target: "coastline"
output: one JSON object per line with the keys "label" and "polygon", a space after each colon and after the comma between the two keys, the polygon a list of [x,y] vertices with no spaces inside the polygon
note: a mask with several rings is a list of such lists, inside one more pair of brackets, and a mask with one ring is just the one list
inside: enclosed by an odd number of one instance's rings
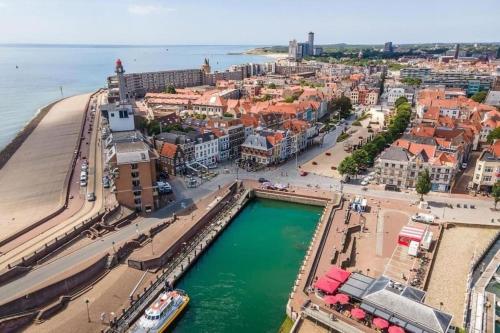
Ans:
{"label": "coastline", "polygon": [[0,152],[0,168],[1,170],[9,160],[29,136],[36,128],[41,121],[54,105],[60,101],[66,98],[66,97],[57,100],[39,109],[38,110],[30,121],[27,122],[24,126],[16,135]]}
{"label": "coastline", "polygon": [[246,50],[242,52],[236,53],[227,53],[230,55],[254,55],[263,56],[271,58],[278,60],[279,59],[284,59],[288,57],[287,53],[281,52],[283,53],[277,52],[271,52],[266,50],[268,49],[259,47],[260,48],[254,48]]}

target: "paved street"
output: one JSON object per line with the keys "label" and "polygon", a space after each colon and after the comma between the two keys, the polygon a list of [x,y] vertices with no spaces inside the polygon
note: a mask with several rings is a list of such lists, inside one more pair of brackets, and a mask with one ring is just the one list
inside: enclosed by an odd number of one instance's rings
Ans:
{"label": "paved street", "polygon": [[[181,179],[172,179],[171,181],[177,200],[169,205],[155,212],[148,217],[136,219],[138,232],[144,232],[166,218],[224,185],[236,179],[256,179],[263,177],[271,181],[303,187],[318,188],[335,191],[341,190],[347,193],[358,194],[368,194],[384,199],[396,199],[414,202],[418,199],[416,194],[400,192],[391,192],[375,189],[362,190],[360,185],[342,184],[337,180],[330,178],[311,174],[304,177],[300,176],[296,168],[296,162],[293,158],[280,167],[271,168],[258,172],[247,172],[237,167],[232,163],[222,164],[218,169],[219,175],[212,180],[194,189],[187,189]],[[93,256],[112,250],[113,242],[119,244],[128,240],[137,234],[135,223],[125,227],[67,255],[38,267],[26,275],[0,288],[0,303],[26,290],[27,286],[33,287],[52,277],[58,273],[63,272]],[[438,216],[440,220],[461,221],[471,223],[488,223],[493,218],[500,218],[500,213],[489,210],[492,205],[491,200],[482,200],[466,197],[454,197],[449,194],[432,194],[425,197],[432,206],[432,212]],[[300,165],[335,145],[338,130],[327,134],[323,146],[313,148],[298,156],[297,162]],[[455,207],[457,203],[465,203],[473,203],[476,208],[446,208],[446,204],[451,204]],[[223,172],[226,168],[230,173]]]}
{"label": "paved street", "polygon": [[[90,148],[82,151],[82,155],[89,161],[89,175],[88,186],[85,188],[80,188],[79,181],[81,159],[77,164],[75,174],[72,180],[71,187],[74,198],[69,201],[80,200],[81,204],[72,209],[68,209],[59,215],[36,228],[28,232],[0,249],[3,253],[0,257],[0,267],[17,260],[27,255],[51,240],[67,231],[71,230],[74,226],[79,224],[84,220],[98,213],[101,209],[103,205],[104,195],[104,190],[102,186],[102,156],[100,147],[97,146],[99,132],[98,125],[100,120],[97,120],[93,129],[88,135],[85,140]],[[92,188],[96,195],[96,201],[90,203],[86,199],[87,189]],[[98,112],[95,119],[99,119]]]}

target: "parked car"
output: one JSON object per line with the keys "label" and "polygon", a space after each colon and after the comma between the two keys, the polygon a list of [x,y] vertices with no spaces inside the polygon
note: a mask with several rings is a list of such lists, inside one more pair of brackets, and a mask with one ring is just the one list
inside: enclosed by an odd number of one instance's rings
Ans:
{"label": "parked car", "polygon": [[361,182],[361,185],[364,186],[368,185],[369,183],[367,179],[363,179]]}
{"label": "parked car", "polygon": [[411,216],[411,220],[415,222],[428,223],[433,223],[436,217],[434,215],[430,214],[420,213],[414,214],[416,215]]}
{"label": "parked car", "polygon": [[83,187],[87,186],[87,181],[85,180],[80,180],[80,186]]}
{"label": "parked car", "polygon": [[93,192],[91,192],[87,194],[87,200],[90,201],[95,201],[96,197],[95,198],[95,193]]}
{"label": "parked car", "polygon": [[108,177],[104,176],[102,179],[104,189],[105,188],[109,188],[110,186],[110,181]]}
{"label": "parked car", "polygon": [[462,169],[466,169],[468,165],[467,163],[462,163],[461,165]]}
{"label": "parked car", "polygon": [[161,181],[157,182],[159,193],[164,194],[172,193],[172,189],[171,185],[167,182],[162,182]]}
{"label": "parked car", "polygon": [[84,163],[81,164],[81,170],[83,171],[87,171],[88,167],[88,164],[84,162]]}
{"label": "parked car", "polygon": [[304,171],[300,171],[300,176],[307,176],[308,174],[308,172]]}
{"label": "parked car", "polygon": [[259,183],[264,183],[269,181],[265,178],[261,177],[258,179]]}

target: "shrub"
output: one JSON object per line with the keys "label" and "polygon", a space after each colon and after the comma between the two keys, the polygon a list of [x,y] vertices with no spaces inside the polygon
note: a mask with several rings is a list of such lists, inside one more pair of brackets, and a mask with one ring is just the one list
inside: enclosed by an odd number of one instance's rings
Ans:
{"label": "shrub", "polygon": [[360,122],[360,121],[357,120],[353,122],[352,125],[353,126],[362,126]]}

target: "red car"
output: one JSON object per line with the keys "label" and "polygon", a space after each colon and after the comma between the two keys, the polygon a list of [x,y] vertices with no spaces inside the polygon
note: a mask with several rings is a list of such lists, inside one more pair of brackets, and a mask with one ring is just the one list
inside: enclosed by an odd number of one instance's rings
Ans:
{"label": "red car", "polygon": [[308,172],[304,171],[300,171],[300,176],[307,176],[308,174]]}

